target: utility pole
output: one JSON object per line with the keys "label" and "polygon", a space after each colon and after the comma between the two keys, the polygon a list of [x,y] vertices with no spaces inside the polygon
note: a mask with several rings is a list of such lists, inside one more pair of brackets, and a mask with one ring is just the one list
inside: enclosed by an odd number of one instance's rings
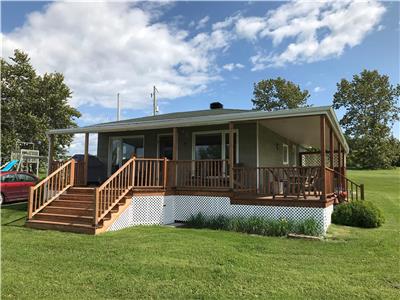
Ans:
{"label": "utility pole", "polygon": [[155,116],[158,112],[158,106],[157,102],[156,93],[158,93],[158,91],[156,87],[157,86],[153,86],[153,94],[152,92],[151,96],[153,99],[153,116]]}
{"label": "utility pole", "polygon": [[121,120],[120,119],[120,96],[119,98],[120,94],[118,92],[117,94],[117,121]]}

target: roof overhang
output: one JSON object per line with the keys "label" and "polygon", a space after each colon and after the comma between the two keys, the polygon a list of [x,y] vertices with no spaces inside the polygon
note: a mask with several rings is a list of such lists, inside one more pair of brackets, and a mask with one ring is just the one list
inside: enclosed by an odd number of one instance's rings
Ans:
{"label": "roof overhang", "polygon": [[321,115],[326,115],[336,135],[340,140],[347,153],[350,149],[342,132],[334,110],[329,106],[325,106],[323,107],[312,107],[269,112],[261,111],[253,111],[227,114],[185,118],[159,120],[155,121],[125,122],[120,122],[117,124],[107,124],[107,123],[90,126],[73,128],[48,130],[48,134],[69,134],[92,133],[118,132],[123,131],[159,129],[179,127],[186,127],[212,125],[225,124],[231,122],[245,122],[270,119],[291,118]]}

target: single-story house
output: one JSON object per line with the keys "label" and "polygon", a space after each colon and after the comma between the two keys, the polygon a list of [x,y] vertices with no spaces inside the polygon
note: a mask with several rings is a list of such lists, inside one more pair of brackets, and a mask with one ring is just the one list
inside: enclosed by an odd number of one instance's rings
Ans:
{"label": "single-story house", "polygon": [[[334,204],[340,201],[364,198],[363,186],[350,181],[346,176],[346,155],[349,149],[332,107],[310,107],[269,112],[250,110],[226,109],[219,103],[212,103],[210,109],[195,111],[171,113],[75,128],[49,130],[49,176],[30,190],[27,225],[35,228],[63,230],[90,233],[97,233],[142,224],[165,224],[187,220],[192,214],[243,216],[263,216],[267,218],[307,219],[315,218],[325,232],[329,224]],[[84,159],[53,162],[53,150],[54,136],[62,134],[85,134]],[[89,182],[87,178],[92,178],[88,152],[89,138],[92,133],[97,134],[97,158],[102,164],[104,169],[97,182]]]}

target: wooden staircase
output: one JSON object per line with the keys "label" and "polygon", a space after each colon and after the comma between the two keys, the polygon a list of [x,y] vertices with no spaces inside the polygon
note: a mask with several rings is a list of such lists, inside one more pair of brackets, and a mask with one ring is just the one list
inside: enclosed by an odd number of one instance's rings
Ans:
{"label": "wooden staircase", "polygon": [[95,234],[105,231],[113,222],[125,209],[130,201],[129,195],[119,201],[117,205],[102,219],[95,228],[94,223],[95,188],[85,187],[70,187],[58,197],[37,213],[25,223],[27,227],[39,229],[46,229],[91,234]]}

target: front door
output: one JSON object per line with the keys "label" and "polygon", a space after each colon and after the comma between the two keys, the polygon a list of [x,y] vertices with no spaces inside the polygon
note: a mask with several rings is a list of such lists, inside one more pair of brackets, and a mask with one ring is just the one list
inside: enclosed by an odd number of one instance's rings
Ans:
{"label": "front door", "polygon": [[132,136],[130,137],[112,137],[110,144],[110,150],[108,172],[108,177],[116,171],[124,164],[134,155],[137,157],[144,157],[144,136]]}

